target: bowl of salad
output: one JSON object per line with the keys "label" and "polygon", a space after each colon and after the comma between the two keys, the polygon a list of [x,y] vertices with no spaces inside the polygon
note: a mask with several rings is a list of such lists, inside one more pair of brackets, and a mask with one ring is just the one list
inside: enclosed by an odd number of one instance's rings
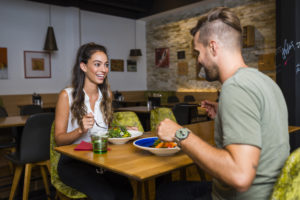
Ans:
{"label": "bowl of salad", "polygon": [[143,133],[139,131],[135,130],[130,130],[125,128],[127,127],[124,126],[117,126],[113,127],[108,130],[108,134],[109,136],[108,141],[113,144],[124,144],[130,140],[134,139],[142,135]]}
{"label": "bowl of salad", "polygon": [[169,156],[174,154],[180,151],[180,149],[175,142],[165,142],[158,139],[158,137],[146,137],[148,138],[144,138],[136,140],[132,144],[138,148],[148,151],[156,155],[161,156]]}

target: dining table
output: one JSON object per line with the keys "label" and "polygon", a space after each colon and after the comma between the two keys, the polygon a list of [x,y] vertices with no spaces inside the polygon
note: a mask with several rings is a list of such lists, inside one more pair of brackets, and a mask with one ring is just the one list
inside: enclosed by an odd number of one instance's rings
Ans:
{"label": "dining table", "polygon": [[[145,199],[149,198],[148,184],[147,181],[156,177],[158,177],[176,170],[179,170],[194,164],[193,160],[187,155],[181,151],[173,155],[165,157],[166,156],[158,156],[134,146],[132,141],[121,145],[117,145],[109,144],[108,146],[110,150],[104,154],[95,154],[91,151],[77,151],[73,149],[78,145],[75,144],[57,147],[54,149],[61,153],[83,162],[88,163],[97,167],[103,168],[137,181],[137,198],[142,200],[142,186],[145,185]],[[183,126],[189,129],[198,136],[211,145],[215,145],[214,140],[214,120],[202,122],[186,125]],[[140,137],[150,137],[156,134],[152,132],[146,132]],[[289,132],[297,130],[300,130],[300,127],[294,126],[289,127]]]}
{"label": "dining table", "polygon": [[10,116],[6,117],[0,117],[0,128],[15,127],[24,126],[26,122],[29,117],[30,116]]}

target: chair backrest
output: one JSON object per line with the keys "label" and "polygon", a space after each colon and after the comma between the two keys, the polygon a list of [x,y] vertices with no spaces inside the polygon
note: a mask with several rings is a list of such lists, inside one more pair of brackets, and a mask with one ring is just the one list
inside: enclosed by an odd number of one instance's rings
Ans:
{"label": "chair backrest", "polygon": [[20,115],[30,115],[38,113],[42,113],[43,112],[43,108],[42,110],[41,106],[37,105],[23,105],[25,106],[21,106],[20,109]]}
{"label": "chair backrest", "polygon": [[290,154],[290,155],[286,161],[276,182],[271,196],[270,199],[272,200],[293,199],[300,199],[300,189],[299,191],[300,185],[300,148],[298,148]]}
{"label": "chair backrest", "polygon": [[157,130],[156,129],[157,125],[162,121],[167,118],[175,122],[177,122],[175,117],[171,109],[169,108],[156,108],[152,110],[151,109],[150,117],[150,121],[151,131]]}
{"label": "chair backrest", "polygon": [[175,103],[179,102],[179,100],[177,96],[170,96],[167,98],[167,102],[170,103]]}
{"label": "chair backrest", "polygon": [[1,106],[0,107],[0,117],[7,117],[8,115],[8,114],[5,108]]}
{"label": "chair backrest", "polygon": [[161,97],[148,97],[148,100],[151,101],[151,105],[155,107],[157,107],[161,105]]}
{"label": "chair backrest", "polygon": [[189,124],[189,107],[187,106],[182,106],[182,104],[176,104],[172,109],[173,112],[176,119],[178,123],[178,124],[183,125]]}
{"label": "chair backrest", "polygon": [[185,95],[184,98],[184,102],[195,102],[195,100],[194,96],[190,95]]}
{"label": "chair backrest", "polygon": [[66,185],[60,180],[57,170],[58,163],[60,158],[61,154],[54,150],[56,149],[53,149],[57,146],[55,140],[54,134],[55,130],[55,123],[53,122],[51,127],[50,140],[50,172],[51,182],[52,184],[55,188],[66,196],[70,198],[79,199],[88,197],[86,195],[78,191],[77,190]]}
{"label": "chair backrest", "polygon": [[125,111],[127,112],[114,112],[113,115],[112,125],[128,126],[132,126],[137,127],[139,131],[144,132],[143,126],[142,125],[136,113],[129,111]]}
{"label": "chair backrest", "polygon": [[51,125],[54,119],[54,113],[39,113],[30,116],[27,120],[23,130],[21,134],[20,149],[19,147],[20,158],[21,162],[27,162],[25,163],[44,161],[49,159],[49,153],[50,137]]}

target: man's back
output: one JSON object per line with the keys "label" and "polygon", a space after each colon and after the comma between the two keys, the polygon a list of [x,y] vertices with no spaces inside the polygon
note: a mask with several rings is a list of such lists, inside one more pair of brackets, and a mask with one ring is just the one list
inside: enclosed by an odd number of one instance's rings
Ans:
{"label": "man's back", "polygon": [[214,199],[267,199],[271,192],[274,183],[289,153],[288,122],[288,118],[286,104],[284,98],[280,89],[270,78],[263,74],[252,68],[240,68],[233,76],[224,82],[219,102],[218,114],[215,121],[215,137],[216,143],[219,148],[223,148],[228,145],[233,144],[244,144],[256,146],[261,149],[259,164],[256,172],[256,176],[250,189],[243,193],[238,193],[233,189],[226,185],[214,179],[213,194]]}

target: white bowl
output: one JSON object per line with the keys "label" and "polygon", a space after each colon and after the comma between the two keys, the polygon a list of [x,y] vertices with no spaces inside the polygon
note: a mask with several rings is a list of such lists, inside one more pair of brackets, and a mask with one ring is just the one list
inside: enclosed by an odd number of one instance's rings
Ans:
{"label": "white bowl", "polygon": [[169,156],[174,154],[181,150],[180,149],[180,148],[176,146],[177,147],[171,148],[155,148],[151,147],[158,138],[156,137],[149,137],[145,138],[139,139],[133,142],[133,145],[137,147],[138,148],[148,151],[156,155],[161,156]]}
{"label": "white bowl", "polygon": [[130,140],[134,139],[142,135],[143,133],[139,131],[133,130],[128,130],[128,131],[131,135],[131,137],[119,138],[108,138],[108,141],[113,144],[124,144]]}

